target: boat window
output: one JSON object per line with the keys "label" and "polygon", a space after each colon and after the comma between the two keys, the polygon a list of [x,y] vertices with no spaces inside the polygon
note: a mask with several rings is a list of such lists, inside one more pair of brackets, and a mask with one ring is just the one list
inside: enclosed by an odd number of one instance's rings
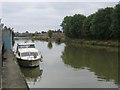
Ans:
{"label": "boat window", "polygon": [[38,53],[36,52],[30,52],[30,56],[38,56]]}
{"label": "boat window", "polygon": [[31,45],[19,45],[18,47],[19,49],[26,48],[35,48],[35,45],[33,44],[29,44]]}
{"label": "boat window", "polygon": [[21,53],[22,58],[23,57],[26,56],[38,56],[38,53],[36,52],[23,52],[25,53]]}
{"label": "boat window", "polygon": [[33,44],[29,45],[28,49],[29,48],[35,48],[35,46],[36,45]]}
{"label": "boat window", "polygon": [[18,47],[19,49],[26,48],[28,47],[25,45],[19,45]]}
{"label": "boat window", "polygon": [[25,53],[21,53],[21,55],[22,57],[27,56],[29,56],[29,52],[23,52]]}

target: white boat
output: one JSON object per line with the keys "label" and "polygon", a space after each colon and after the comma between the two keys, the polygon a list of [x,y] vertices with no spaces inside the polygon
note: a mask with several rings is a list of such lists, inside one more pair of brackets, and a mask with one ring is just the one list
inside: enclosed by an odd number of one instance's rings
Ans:
{"label": "white boat", "polygon": [[36,49],[34,44],[26,43],[21,43],[23,44],[19,44],[17,45],[16,56],[17,60],[20,66],[31,67],[39,66],[39,63],[42,58],[42,55],[40,55],[37,49]]}

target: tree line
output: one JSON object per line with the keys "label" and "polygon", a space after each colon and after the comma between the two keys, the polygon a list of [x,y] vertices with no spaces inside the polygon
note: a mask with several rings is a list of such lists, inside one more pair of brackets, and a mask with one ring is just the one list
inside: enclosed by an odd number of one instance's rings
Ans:
{"label": "tree line", "polygon": [[84,15],[80,14],[76,14],[72,16],[68,16],[64,17],[64,18],[61,24],[62,29],[66,37],[72,38],[91,39],[107,40],[114,39],[120,39],[120,22],[119,24],[120,20],[120,1],[115,7],[111,7],[103,8],[99,9],[97,12],[92,14],[87,17]]}

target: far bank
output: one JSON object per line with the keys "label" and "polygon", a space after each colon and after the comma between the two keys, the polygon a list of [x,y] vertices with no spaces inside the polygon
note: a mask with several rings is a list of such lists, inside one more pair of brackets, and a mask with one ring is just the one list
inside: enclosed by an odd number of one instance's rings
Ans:
{"label": "far bank", "polygon": [[80,45],[90,45],[95,46],[99,46],[103,47],[101,46],[110,47],[119,47],[120,45],[119,46],[119,41],[117,40],[97,40],[83,39],[77,39],[65,38],[65,37],[63,33],[55,33],[57,34],[53,34],[53,35],[50,39],[47,34],[43,34],[36,36],[29,37],[28,35],[28,37],[24,36],[20,37],[15,37],[15,39],[24,38],[29,38],[33,40],[40,40],[47,41],[51,42],[54,41],[58,43],[62,43],[62,42],[66,43],[70,43],[70,44],[79,46]]}

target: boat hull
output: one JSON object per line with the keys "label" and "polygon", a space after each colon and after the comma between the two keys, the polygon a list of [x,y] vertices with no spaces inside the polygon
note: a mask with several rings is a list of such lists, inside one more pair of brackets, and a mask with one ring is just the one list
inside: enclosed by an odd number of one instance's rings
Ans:
{"label": "boat hull", "polygon": [[37,59],[39,60],[29,60],[17,59],[17,63],[18,62],[20,66],[27,67],[35,67],[39,66],[39,61],[41,60]]}

